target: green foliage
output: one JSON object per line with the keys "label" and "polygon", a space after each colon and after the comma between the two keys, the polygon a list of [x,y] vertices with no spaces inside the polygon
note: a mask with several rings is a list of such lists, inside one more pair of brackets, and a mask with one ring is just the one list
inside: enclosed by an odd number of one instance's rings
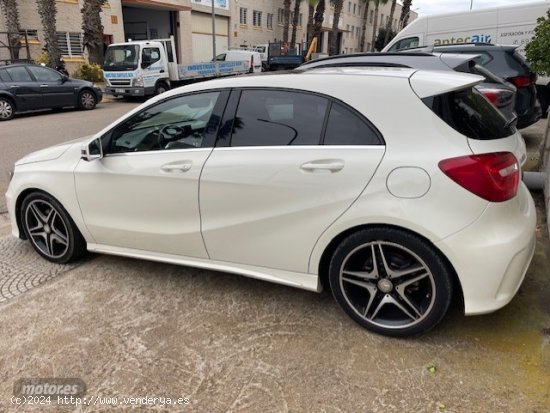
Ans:
{"label": "green foliage", "polygon": [[48,53],[44,51],[35,59],[35,62],[38,64],[42,64],[49,65],[50,61],[50,57]]}
{"label": "green foliage", "polygon": [[[386,44],[385,45],[386,32],[386,28],[381,27],[379,31],[376,40],[374,44],[375,50],[379,51],[383,49]],[[388,38],[388,44],[396,35],[396,33],[392,30],[390,28]]]}
{"label": "green foliage", "polygon": [[81,64],[73,75],[74,78],[85,80],[93,82],[99,82],[103,81],[103,76],[101,68],[98,64],[91,63],[89,64]]}
{"label": "green foliage", "polygon": [[532,40],[526,45],[526,57],[533,70],[538,73],[545,75],[550,75],[550,8],[548,9],[546,17],[541,17],[537,20],[538,24],[535,30],[535,34]]}

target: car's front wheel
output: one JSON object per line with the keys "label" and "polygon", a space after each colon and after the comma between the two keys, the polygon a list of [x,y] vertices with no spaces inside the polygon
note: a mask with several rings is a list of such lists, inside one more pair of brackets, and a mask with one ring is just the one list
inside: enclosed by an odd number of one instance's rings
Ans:
{"label": "car's front wheel", "polygon": [[0,121],[3,121],[12,119],[15,113],[15,108],[13,104],[10,99],[4,98],[0,98]]}
{"label": "car's front wheel", "polygon": [[78,107],[83,110],[91,110],[95,108],[97,104],[97,98],[95,94],[91,91],[89,90],[83,90],[85,91],[81,91],[78,97]]}
{"label": "car's front wheel", "polygon": [[46,193],[39,192],[35,192],[26,196],[22,203],[21,212],[21,221],[25,235],[37,252],[47,260],[58,263],[66,263],[82,256],[86,250],[86,243],[78,229],[68,214],[58,201]]}
{"label": "car's front wheel", "polygon": [[399,229],[387,227],[374,227],[359,231],[345,238],[335,251],[331,260],[329,270],[329,281],[335,299],[348,315],[362,326],[377,333],[392,336],[407,336],[419,334],[429,330],[439,323],[448,310],[452,295],[452,280],[450,270],[437,251],[426,241],[410,233]]}

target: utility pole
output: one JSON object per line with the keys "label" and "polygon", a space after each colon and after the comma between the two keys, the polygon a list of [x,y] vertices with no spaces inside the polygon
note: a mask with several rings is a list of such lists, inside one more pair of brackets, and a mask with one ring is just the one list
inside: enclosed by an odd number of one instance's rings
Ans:
{"label": "utility pole", "polygon": [[215,18],[215,0],[212,0],[212,37],[213,55],[213,59],[211,60],[215,61],[216,57],[216,37]]}
{"label": "utility pole", "polygon": [[472,10],[473,4],[473,0],[471,0],[470,9],[471,10]]}

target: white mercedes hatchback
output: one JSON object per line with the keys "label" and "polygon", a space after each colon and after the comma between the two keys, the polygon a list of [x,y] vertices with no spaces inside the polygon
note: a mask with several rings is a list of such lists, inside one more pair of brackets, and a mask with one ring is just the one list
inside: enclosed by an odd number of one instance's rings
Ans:
{"label": "white mercedes hatchback", "polygon": [[473,86],[483,79],[472,75],[402,69],[329,68],[297,73],[228,78],[186,86],[153,98],[93,136],[30,154],[16,163],[6,198],[14,235],[29,240],[36,251],[50,261],[64,263],[80,257],[86,250],[230,272],[313,291],[329,288],[344,311],[359,324],[381,334],[403,336],[421,333],[435,326],[444,317],[454,293],[462,297],[466,315],[495,311],[510,302],[521,284],[534,252],[535,216],[534,202],[521,180],[520,166],[526,156],[521,136]]}

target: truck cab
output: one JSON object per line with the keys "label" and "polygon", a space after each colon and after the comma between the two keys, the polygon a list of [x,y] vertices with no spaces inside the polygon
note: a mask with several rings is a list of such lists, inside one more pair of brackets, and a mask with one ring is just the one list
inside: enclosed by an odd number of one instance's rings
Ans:
{"label": "truck cab", "polygon": [[115,96],[147,96],[162,93],[170,88],[170,75],[169,64],[173,63],[173,57],[168,56],[167,50],[173,51],[160,41],[136,41],[109,45],[106,52],[104,62],[104,75],[106,86],[106,92]]}

